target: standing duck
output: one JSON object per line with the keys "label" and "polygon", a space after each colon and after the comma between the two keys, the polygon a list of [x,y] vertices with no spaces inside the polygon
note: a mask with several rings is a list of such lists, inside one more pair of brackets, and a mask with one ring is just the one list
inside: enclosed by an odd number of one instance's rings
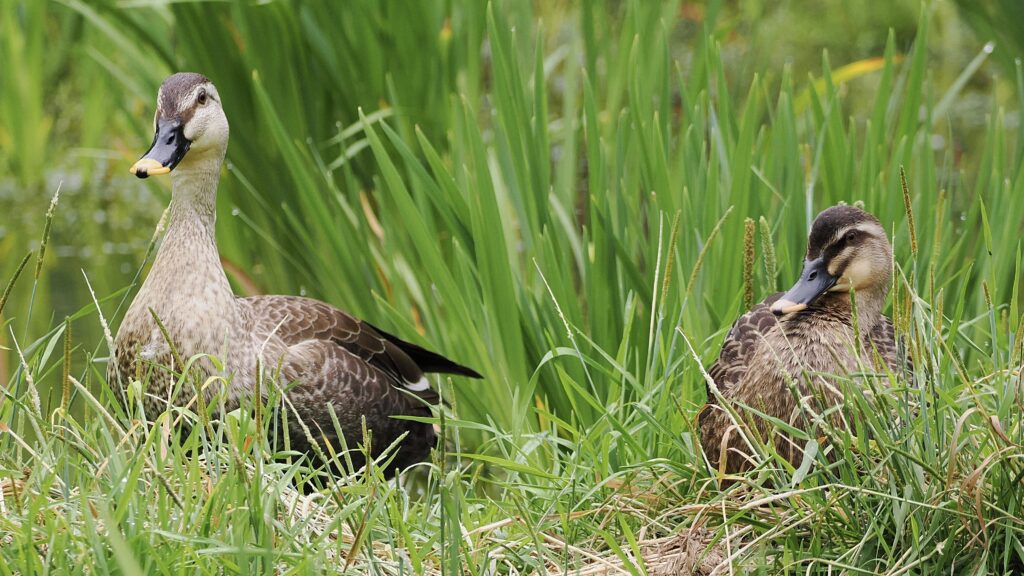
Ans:
{"label": "standing duck", "polygon": [[[802,447],[780,431],[773,431],[768,421],[754,414],[753,410],[805,429],[808,421],[790,388],[791,382],[816,413],[843,401],[837,380],[874,369],[901,372],[892,321],[882,313],[892,276],[892,247],[878,219],[864,210],[846,204],[827,208],[816,217],[811,228],[803,270],[798,282],[787,292],[772,295],[741,316],[732,327],[709,374],[718,389],[721,399],[729,403],[745,422],[743,434],[757,434],[764,443],[773,439],[777,452],[796,465],[802,457]],[[730,474],[751,468],[749,448],[731,415],[720,406],[709,387],[708,402],[698,417],[704,455],[715,468]]]}
{"label": "standing duck", "polygon": [[[150,415],[190,402],[192,394],[176,392],[175,357],[185,359],[204,354],[221,358],[221,368],[205,358],[194,365],[205,384],[202,397],[208,402],[221,393],[226,411],[248,404],[258,392],[265,398],[270,376],[286,391],[283,407],[291,447],[301,452],[313,452],[312,443],[327,443],[339,451],[341,444],[331,412],[335,414],[346,446],[353,449],[363,443],[362,419],[371,433],[373,458],[405,434],[385,473],[390,473],[424,460],[437,441],[432,425],[394,416],[426,417],[439,398],[424,373],[437,372],[481,378],[477,372],[369,325],[328,304],[311,299],[289,296],[236,297],[222,267],[214,232],[217,185],[229,138],[228,124],[217,89],[205,76],[193,73],[177,73],[166,79],[158,92],[154,139],[148,152],[130,168],[138,178],[170,173],[172,198],[167,231],[150,272],[126,314],[117,335],[108,374],[110,382],[125,385],[137,369],[146,374],[143,404]],[[360,451],[350,452],[356,469],[364,463]],[[160,323],[176,349],[172,351]]]}

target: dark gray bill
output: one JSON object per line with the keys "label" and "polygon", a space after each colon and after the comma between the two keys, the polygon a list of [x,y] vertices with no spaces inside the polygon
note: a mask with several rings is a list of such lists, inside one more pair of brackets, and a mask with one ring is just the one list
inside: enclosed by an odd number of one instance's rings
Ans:
{"label": "dark gray bill", "polygon": [[165,120],[161,119],[157,123],[154,139],[149,150],[130,168],[130,172],[140,178],[145,178],[152,175],[160,175],[169,173],[182,159],[190,147],[191,141],[185,138],[182,124],[177,120]]}
{"label": "dark gray bill", "polygon": [[806,260],[801,276],[797,283],[778,300],[772,304],[771,309],[777,316],[803,310],[837,283],[838,278],[829,274],[826,263],[822,257],[814,260]]}

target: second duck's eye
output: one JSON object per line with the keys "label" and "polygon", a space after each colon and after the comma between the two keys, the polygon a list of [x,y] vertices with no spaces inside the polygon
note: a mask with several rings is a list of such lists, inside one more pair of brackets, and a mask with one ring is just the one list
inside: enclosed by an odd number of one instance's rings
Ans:
{"label": "second duck's eye", "polygon": [[197,101],[199,105],[204,105],[206,104],[208,99],[207,92],[204,90],[200,90],[200,91],[197,97]]}
{"label": "second duck's eye", "polygon": [[851,230],[844,235],[842,239],[843,242],[848,244],[853,241],[860,237],[862,231],[854,229],[855,230]]}

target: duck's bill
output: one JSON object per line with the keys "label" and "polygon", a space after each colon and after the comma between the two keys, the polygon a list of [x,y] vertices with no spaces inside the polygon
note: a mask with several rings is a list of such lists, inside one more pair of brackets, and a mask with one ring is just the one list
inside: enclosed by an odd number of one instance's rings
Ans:
{"label": "duck's bill", "polygon": [[167,174],[173,170],[186,154],[191,143],[183,134],[183,126],[179,121],[165,120],[159,120],[153,142],[149,150],[137,161],[130,167],[130,172],[140,178],[159,175]]}
{"label": "duck's bill", "polygon": [[816,299],[836,285],[838,278],[829,274],[826,264],[822,258],[813,260],[807,260],[798,282],[778,300],[772,304],[771,311],[777,315],[782,315],[802,311],[812,304]]}

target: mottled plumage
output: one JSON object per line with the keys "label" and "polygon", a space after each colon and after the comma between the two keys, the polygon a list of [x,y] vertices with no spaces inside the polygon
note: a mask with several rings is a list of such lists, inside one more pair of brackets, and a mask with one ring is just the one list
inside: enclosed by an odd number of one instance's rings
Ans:
{"label": "mottled plumage", "polygon": [[[173,198],[167,232],[151,270],[126,314],[116,338],[114,354],[107,375],[124,386],[140,371],[147,386],[143,405],[151,416],[171,406],[183,406],[195,397],[193,390],[175,391],[176,373],[181,370],[153,315],[159,318],[184,363],[197,355],[214,355],[224,363],[220,371],[210,359],[200,358],[196,365],[207,402],[221,395],[228,411],[251,399],[258,389],[264,398],[275,384],[288,392],[282,409],[289,423],[288,438],[294,450],[312,451],[306,430],[316,443],[328,442],[338,451],[341,445],[330,412],[335,413],[349,449],[363,444],[362,420],[371,432],[374,457],[406,433],[389,472],[424,460],[436,441],[432,425],[393,417],[398,416],[426,417],[439,400],[423,372],[442,372],[480,378],[476,372],[358,320],[333,306],[311,299],[287,296],[235,297],[224,272],[214,237],[216,186],[229,134],[216,88],[199,74],[177,74],[165,81],[158,96],[157,133],[152,149],[132,169],[141,177],[171,168]],[[175,129],[175,139],[159,134],[162,129]],[[358,467],[364,460],[353,450],[353,463]]]}
{"label": "mottled plumage", "polygon": [[[776,449],[797,464],[803,449],[744,406],[805,429],[809,423],[790,389],[791,382],[813,412],[819,414],[841,400],[841,379],[870,377],[864,373],[902,372],[904,364],[899,357],[892,322],[881,313],[891,279],[891,247],[878,221],[872,215],[851,206],[837,206],[824,211],[815,221],[810,234],[804,274],[791,291],[770,296],[739,318],[727,334],[718,359],[708,371],[722,398],[734,408],[746,424],[743,433],[755,433],[764,441],[774,438]],[[700,412],[699,423],[704,453],[717,469],[724,453],[726,473],[747,469],[749,448],[728,412],[719,405],[709,386],[707,406]],[[849,286],[856,286],[857,321],[862,337],[856,339]],[[841,424],[837,416],[830,422]]]}

